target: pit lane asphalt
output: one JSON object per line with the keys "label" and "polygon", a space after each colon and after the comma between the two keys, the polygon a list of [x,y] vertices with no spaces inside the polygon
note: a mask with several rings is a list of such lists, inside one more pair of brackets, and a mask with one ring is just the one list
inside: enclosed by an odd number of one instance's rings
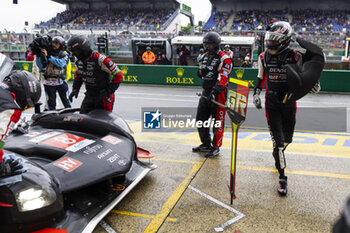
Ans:
{"label": "pit lane asphalt", "polygon": [[[296,133],[298,139],[287,149],[286,156],[289,193],[286,197],[279,197],[276,191],[279,176],[274,169],[274,161],[271,155],[271,142],[268,138],[268,132],[263,129],[266,125],[263,111],[249,111],[238,144],[236,191],[237,198],[231,207],[228,189],[230,168],[230,130],[227,129],[219,158],[207,159],[202,155],[191,152],[191,147],[200,143],[196,132],[183,133],[179,132],[169,133],[141,133],[141,107],[196,107],[199,99],[195,95],[201,88],[189,88],[123,85],[118,90],[114,110],[129,122],[139,146],[149,150],[156,156],[150,161],[159,167],[147,175],[104,220],[107,225],[97,227],[93,233],[109,232],[216,232],[221,231],[230,232],[329,232],[350,192],[350,153],[348,144],[350,133],[319,133],[314,131],[324,131],[334,132],[341,129],[345,132],[348,128],[346,121],[340,123],[335,112],[325,110],[316,114],[310,111],[301,119],[296,118],[299,124],[308,116],[313,124],[311,131]],[[298,107],[347,107],[350,102],[350,95],[319,94],[308,96],[299,101]],[[79,107],[83,96],[81,91],[78,100],[74,100],[73,107]],[[297,129],[309,128],[309,124],[297,126]],[[246,138],[245,133],[249,134]]]}

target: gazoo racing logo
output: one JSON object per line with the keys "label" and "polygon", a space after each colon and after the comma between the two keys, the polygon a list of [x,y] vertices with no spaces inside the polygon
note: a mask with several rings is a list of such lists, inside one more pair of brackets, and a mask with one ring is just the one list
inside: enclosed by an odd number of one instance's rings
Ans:
{"label": "gazoo racing logo", "polygon": [[245,117],[245,110],[247,106],[247,100],[246,96],[242,95],[241,94],[231,90],[229,90],[228,97],[228,104],[227,102],[228,107],[242,116]]}

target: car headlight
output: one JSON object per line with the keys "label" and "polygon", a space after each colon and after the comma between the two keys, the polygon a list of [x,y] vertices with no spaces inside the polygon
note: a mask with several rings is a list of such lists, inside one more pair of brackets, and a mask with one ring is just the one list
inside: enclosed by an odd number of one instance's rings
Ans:
{"label": "car headlight", "polygon": [[41,188],[31,188],[20,191],[16,195],[16,200],[19,212],[23,212],[38,209],[49,205],[53,203],[56,199],[56,195],[54,191],[51,191],[45,190]]}

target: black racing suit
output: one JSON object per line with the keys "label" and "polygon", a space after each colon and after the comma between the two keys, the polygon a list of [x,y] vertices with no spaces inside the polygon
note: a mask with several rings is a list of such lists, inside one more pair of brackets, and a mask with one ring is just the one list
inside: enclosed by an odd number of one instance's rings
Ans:
{"label": "black racing suit", "polygon": [[208,100],[211,95],[215,95],[215,100],[225,105],[226,93],[226,88],[228,81],[228,77],[231,71],[232,67],[232,62],[229,56],[227,56],[223,51],[219,51],[213,55],[206,53],[204,54],[201,67],[199,68],[198,75],[202,80],[202,89],[203,87],[202,95],[199,101],[197,112],[196,121],[207,121],[211,116],[213,120],[220,122],[220,127],[213,127],[214,137],[212,141],[211,139],[208,127],[199,127],[198,130],[201,142],[206,146],[220,147],[222,144],[223,135],[224,131],[224,125],[225,109],[215,104]]}
{"label": "black racing suit", "polygon": [[296,102],[282,103],[289,89],[287,82],[286,64],[297,64],[301,66],[302,62],[302,55],[298,52],[288,49],[278,55],[270,55],[267,51],[262,53],[259,55],[258,66],[259,70],[256,87],[255,86],[254,95],[258,89],[262,89],[266,80],[267,80],[265,102],[266,117],[273,143],[273,155],[275,159],[276,167],[280,174],[280,178],[284,177],[285,160],[284,151],[288,144],[292,142],[293,134],[296,121],[296,111],[297,109]]}
{"label": "black racing suit", "polygon": [[107,111],[112,112],[114,101],[114,93],[117,89],[123,77],[123,73],[117,66],[114,62],[107,57],[97,52],[92,52],[91,56],[89,56],[85,61],[79,60],[76,63],[76,68],[77,68],[74,79],[73,87],[73,91],[75,90],[79,91],[80,87],[84,81],[86,89],[85,97],[82,103],[81,108],[81,113],[87,113],[95,109],[103,109]]}
{"label": "black racing suit", "polygon": [[3,141],[6,136],[11,132],[13,128],[20,118],[21,114],[21,112],[20,108],[15,101],[15,95],[11,93],[7,90],[7,85],[3,83],[0,83],[0,167],[2,161],[3,153],[2,149],[4,145]]}

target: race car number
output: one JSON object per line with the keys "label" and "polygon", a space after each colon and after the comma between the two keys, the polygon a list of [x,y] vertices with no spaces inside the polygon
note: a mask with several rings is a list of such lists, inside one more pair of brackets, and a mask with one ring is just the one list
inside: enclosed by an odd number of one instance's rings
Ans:
{"label": "race car number", "polygon": [[95,142],[94,140],[90,140],[82,137],[70,134],[63,133],[63,134],[58,135],[47,140],[42,142],[42,144],[48,145],[59,148],[69,151],[75,152]]}

